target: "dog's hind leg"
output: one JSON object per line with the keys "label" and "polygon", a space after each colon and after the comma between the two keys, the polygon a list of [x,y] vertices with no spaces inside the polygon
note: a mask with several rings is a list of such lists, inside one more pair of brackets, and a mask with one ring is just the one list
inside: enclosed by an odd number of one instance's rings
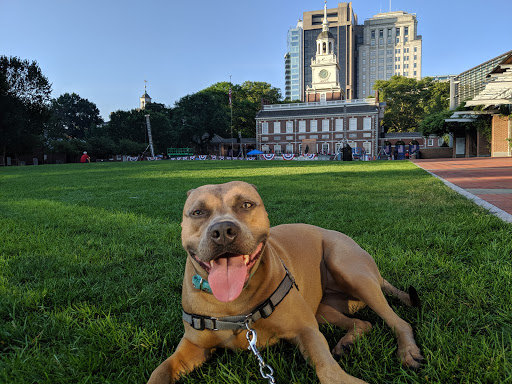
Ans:
{"label": "dog's hind leg", "polygon": [[338,358],[349,351],[353,345],[357,337],[362,335],[370,331],[372,327],[370,323],[356,318],[350,318],[343,313],[353,313],[366,305],[358,300],[342,299],[340,294],[334,293],[327,293],[324,296],[317,310],[316,318],[319,324],[327,323],[346,329],[347,333],[342,337],[332,351],[333,357]]}

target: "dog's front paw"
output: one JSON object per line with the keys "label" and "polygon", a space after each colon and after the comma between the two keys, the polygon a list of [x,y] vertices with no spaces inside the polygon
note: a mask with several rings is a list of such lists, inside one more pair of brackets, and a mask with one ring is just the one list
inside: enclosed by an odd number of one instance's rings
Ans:
{"label": "dog's front paw", "polygon": [[419,369],[421,365],[425,360],[421,354],[420,349],[414,343],[413,345],[409,345],[399,350],[398,354],[402,364],[410,368]]}

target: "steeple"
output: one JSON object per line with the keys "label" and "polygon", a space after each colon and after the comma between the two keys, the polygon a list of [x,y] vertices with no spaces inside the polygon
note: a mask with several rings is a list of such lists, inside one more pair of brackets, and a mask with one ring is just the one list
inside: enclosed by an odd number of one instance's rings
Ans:
{"label": "steeple", "polygon": [[325,0],[324,3],[324,18],[322,24],[322,31],[329,31],[329,23],[327,19],[327,7],[326,2],[327,4],[327,0]]}
{"label": "steeple", "polygon": [[143,81],[145,82],[144,89],[144,93],[140,98],[140,109],[143,110],[147,105],[147,104],[151,103],[151,99],[146,90],[146,85],[147,81],[145,80]]}
{"label": "steeple", "polygon": [[339,100],[343,99],[343,92],[339,84],[339,73],[340,69],[337,58],[334,52],[335,44],[335,39],[329,30],[329,23],[327,19],[327,5],[325,0],[324,7],[324,16],[322,24],[322,30],[318,36],[316,42],[317,47],[315,57],[311,58],[312,81],[311,87],[308,86],[306,90],[306,101],[311,102]]}

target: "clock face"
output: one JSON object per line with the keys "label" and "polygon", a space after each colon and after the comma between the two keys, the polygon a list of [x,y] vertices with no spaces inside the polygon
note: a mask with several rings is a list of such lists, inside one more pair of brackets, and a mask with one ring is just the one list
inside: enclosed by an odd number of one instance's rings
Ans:
{"label": "clock face", "polygon": [[325,80],[329,77],[329,72],[327,70],[323,69],[319,72],[319,75],[320,79]]}

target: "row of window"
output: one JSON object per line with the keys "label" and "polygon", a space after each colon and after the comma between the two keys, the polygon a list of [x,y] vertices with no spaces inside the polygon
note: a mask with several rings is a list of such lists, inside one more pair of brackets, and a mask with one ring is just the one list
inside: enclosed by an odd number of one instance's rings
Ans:
{"label": "row of window", "polygon": [[[285,131],[282,131],[282,121],[277,121],[273,123],[273,133],[294,133],[294,121],[285,121]],[[330,132],[330,119],[323,119],[321,122],[321,132]],[[334,119],[334,131],[343,131],[343,118]],[[371,130],[372,126],[372,117],[365,117],[363,120],[363,130]],[[348,130],[357,130],[357,118],[348,118]],[[318,120],[309,120],[309,132],[318,132]],[[306,132],[306,120],[300,120],[298,123],[298,133]],[[262,134],[269,134],[269,122],[262,122]]]}
{"label": "row of window", "polygon": [[[409,28],[410,27],[407,26],[403,27],[404,36],[408,36],[409,34]],[[401,32],[401,27],[396,27],[395,30],[395,34],[396,36],[400,36]],[[379,28],[378,33],[379,38],[383,38],[384,36],[384,29],[380,29]],[[387,37],[392,37],[392,28],[387,28]],[[371,39],[375,39],[377,30],[371,30]]]}
{"label": "row of window", "polygon": [[[261,150],[265,153],[270,153],[273,151],[274,154],[279,155],[283,153],[283,148],[285,151],[284,153],[290,154],[294,153],[294,144],[288,144],[284,145],[278,144],[272,145],[266,144],[261,145]],[[331,143],[325,142],[326,143],[316,144],[316,148],[308,148],[308,153],[316,153],[331,154]],[[367,141],[362,143],[362,147],[367,155],[372,155],[372,143]],[[344,144],[342,143],[334,143],[334,153],[338,153]],[[352,141],[347,142],[351,148],[357,148],[359,143]],[[305,149],[303,144],[298,144],[298,153],[303,154]]]}

